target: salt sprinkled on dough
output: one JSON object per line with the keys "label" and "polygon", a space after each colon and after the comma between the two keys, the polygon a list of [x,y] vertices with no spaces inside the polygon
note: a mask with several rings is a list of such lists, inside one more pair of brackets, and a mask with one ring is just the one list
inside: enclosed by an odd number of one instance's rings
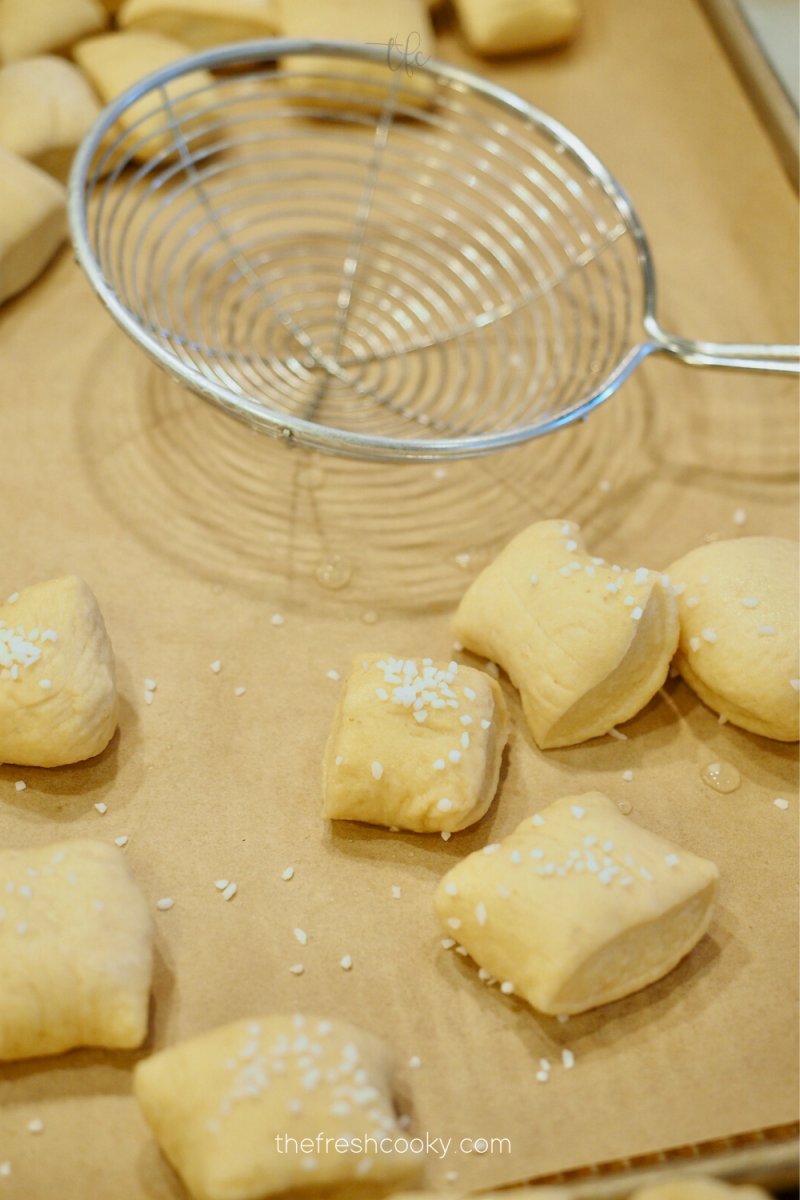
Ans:
{"label": "salt sprinkled on dough", "polygon": [[307,936],[306,932],[299,928],[294,928],[294,935],[300,944],[305,946],[307,943]]}
{"label": "salt sprinkled on dough", "polygon": [[294,868],[290,866],[285,869],[282,873],[282,879],[287,881],[293,878],[294,872]]}
{"label": "salt sprinkled on dough", "polygon": [[453,917],[447,918],[447,923],[449,927],[455,930],[459,929],[461,925],[460,919]]}
{"label": "salt sprinkled on dough", "polygon": [[800,678],[796,679],[790,679],[790,685],[795,691],[800,691]]}
{"label": "salt sprinkled on dough", "polygon": [[222,893],[224,899],[227,901],[231,900],[237,891],[237,886],[235,882],[230,882],[224,889]]}
{"label": "salt sprinkled on dough", "polygon": [[94,806],[97,811],[101,814],[107,813],[107,805],[102,802],[97,802]]}
{"label": "salt sprinkled on dough", "polygon": [[786,810],[789,806],[788,801],[782,798],[778,798],[773,801],[775,806],[782,810]]}
{"label": "salt sprinkled on dough", "polygon": [[692,651],[697,652],[701,647],[702,643],[700,638],[696,637],[692,637],[689,644]]}
{"label": "salt sprinkled on dough", "polygon": [[572,805],[571,810],[574,817],[579,820],[583,818],[585,811],[581,806],[576,805]]}
{"label": "salt sprinkled on dough", "polygon": [[303,964],[295,964],[289,968],[290,972],[295,975],[300,975],[304,972],[304,968]]}
{"label": "salt sprinkled on dough", "polygon": [[566,1048],[562,1050],[562,1062],[564,1069],[573,1069],[575,1062],[575,1057],[573,1052]]}
{"label": "salt sprinkled on dough", "polygon": [[[538,826],[545,824],[544,818],[540,814],[536,813],[532,818],[532,824]],[[583,815],[583,811],[581,809],[581,816]]]}
{"label": "salt sprinkled on dough", "polygon": [[45,689],[51,688],[52,684],[49,679],[43,679],[39,681],[39,686]]}
{"label": "salt sprinkled on dough", "polygon": [[444,770],[446,765],[444,759],[438,759],[433,761],[433,768],[437,770]]}
{"label": "salt sprinkled on dough", "polygon": [[116,845],[120,847],[126,845],[129,839],[127,835],[122,835],[114,840]]}
{"label": "salt sprinkled on dough", "polygon": [[378,762],[373,762],[371,768],[373,777],[377,780],[381,778],[383,773],[383,769],[382,765]]}
{"label": "salt sprinkled on dough", "polygon": [[442,831],[441,836],[442,840],[447,841],[451,838],[452,835],[451,832],[446,831]]}
{"label": "salt sprinkled on dough", "polygon": [[20,791],[25,790],[27,786],[25,782],[20,780],[15,782],[15,790]]}
{"label": "salt sprinkled on dough", "polygon": [[144,686],[147,691],[155,691],[157,686],[156,681],[146,678],[144,681]]}
{"label": "salt sprinkled on dough", "polygon": [[239,686],[234,689],[234,693],[237,697],[243,695],[246,691],[245,687]]}
{"label": "salt sprinkled on dough", "polygon": [[408,1066],[413,1069],[417,1069],[421,1067],[421,1059],[415,1055],[410,1058]]}
{"label": "salt sprinkled on dough", "polygon": [[623,780],[628,781],[632,781],[633,777],[633,770],[625,770],[622,775]]}
{"label": "salt sprinkled on dough", "polygon": [[746,512],[740,508],[734,511],[732,519],[733,523],[739,526],[746,524],[747,517]]}
{"label": "salt sprinkled on dough", "polygon": [[700,601],[698,597],[690,597],[685,601],[688,608],[693,608],[699,605]]}
{"label": "salt sprinkled on dough", "polygon": [[327,672],[327,677],[332,680],[337,681],[341,678],[340,674],[334,669],[332,669]]}
{"label": "salt sprinkled on dough", "polygon": [[7,603],[11,604],[16,602],[19,597],[19,592],[15,592],[8,597]]}
{"label": "salt sprinkled on dough", "polygon": [[448,895],[453,896],[457,894],[457,886],[453,881],[448,881],[445,885],[445,891]]}
{"label": "salt sprinkled on dough", "polygon": [[664,860],[667,865],[674,866],[679,864],[679,859],[677,855],[673,853],[671,853],[664,856]]}
{"label": "salt sprinkled on dough", "polygon": [[447,798],[442,798],[437,802],[437,807],[440,811],[445,812],[452,810],[452,801]]}
{"label": "salt sprinkled on dough", "polygon": [[746,597],[741,600],[743,605],[749,608],[753,608],[757,606],[759,602],[758,598]]}
{"label": "salt sprinkled on dough", "polygon": [[215,673],[219,673],[221,669],[221,660],[216,660],[210,664],[210,669]]}
{"label": "salt sprinkled on dough", "polygon": [[350,970],[352,967],[352,957],[348,954],[343,957],[339,965],[345,970]]}
{"label": "salt sprinkled on dough", "polygon": [[643,613],[642,607],[636,606],[633,610],[631,614],[631,618],[635,620],[639,620]]}
{"label": "salt sprinkled on dough", "polygon": [[27,1128],[29,1132],[33,1134],[37,1134],[42,1132],[44,1128],[44,1122],[39,1118],[35,1118],[28,1122]]}
{"label": "salt sprinkled on dough", "polygon": [[777,633],[776,627],[769,625],[757,625],[756,629],[759,635],[773,635]]}
{"label": "salt sprinkled on dough", "polygon": [[392,897],[395,899],[401,899],[401,888],[396,885],[392,885],[391,889],[392,893]]}
{"label": "salt sprinkled on dough", "polygon": [[164,911],[171,909],[174,905],[174,899],[166,897],[158,900],[156,906],[159,910]]}
{"label": "salt sprinkled on dough", "polygon": [[624,741],[628,740],[627,735],[615,728],[611,728],[608,732],[608,735],[615,739],[620,741]]}
{"label": "salt sprinkled on dough", "polygon": [[0,1177],[9,1177],[12,1173],[12,1165],[10,1161],[5,1161],[0,1164]]}
{"label": "salt sprinkled on dough", "polygon": [[285,621],[284,617],[280,613],[275,613],[271,618],[271,624],[276,627],[284,625]]}
{"label": "salt sprinkled on dough", "polygon": [[501,984],[500,989],[503,994],[512,994],[514,991],[514,986],[513,982],[507,981]]}

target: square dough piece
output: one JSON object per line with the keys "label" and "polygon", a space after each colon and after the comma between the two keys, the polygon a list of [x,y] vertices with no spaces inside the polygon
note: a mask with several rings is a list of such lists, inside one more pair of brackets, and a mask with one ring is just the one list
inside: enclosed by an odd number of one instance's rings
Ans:
{"label": "square dough piece", "polygon": [[[81,42],[73,50],[73,57],[89,78],[104,102],[108,103],[145,76],[189,55],[190,47],[156,33],[131,31],[104,35]],[[175,139],[169,127],[170,115],[162,106],[162,97],[159,93],[144,97],[129,107],[120,119],[120,125],[131,133],[121,147],[140,161],[145,161],[162,152],[175,149]],[[213,87],[213,77],[208,71],[198,70],[180,77],[167,86],[167,93],[190,149],[208,140],[208,127],[218,123],[213,114],[199,115],[213,104],[213,96],[207,89]]]}
{"label": "square dough piece", "polygon": [[183,1180],[194,1200],[256,1200],[296,1188],[321,1187],[350,1182],[386,1184],[409,1180],[421,1166],[421,1154],[380,1151],[380,1140],[402,1136],[392,1106],[388,1052],[380,1039],[344,1023],[294,1015],[238,1021],[176,1045],[136,1064],[133,1092],[163,1151]]}
{"label": "square dough piece", "polygon": [[154,32],[180,41],[196,52],[216,45],[275,35],[279,30],[272,0],[126,0],[118,12],[118,24],[125,29]]}
{"label": "square dough piece", "polygon": [[454,0],[460,23],[472,48],[481,53],[489,55],[513,54],[557,45],[568,41],[576,34],[580,21],[580,10],[577,0]]}
{"label": "square dough piece", "polygon": [[67,177],[74,152],[100,113],[101,107],[90,85],[79,69],[65,59],[55,56],[39,56],[12,63],[0,69],[0,146],[31,161],[63,182]]}
{"label": "square dough piece", "polygon": [[34,849],[0,851],[0,1058],[5,1061],[61,1053],[75,1047],[88,1046],[128,1049],[138,1047],[146,1037],[152,970],[152,924],[145,899],[130,872],[123,853],[112,845],[82,838]]}
{"label": "square dough piece", "polygon": [[119,718],[113,650],[96,599],[86,583],[74,575],[24,588],[15,602],[0,605],[0,762],[50,768],[85,760],[101,752],[112,738]]}
{"label": "square dough piece", "polygon": [[632,1193],[631,1200],[771,1200],[770,1194],[761,1188],[753,1185],[732,1185],[720,1179],[700,1175],[688,1176],[682,1175],[674,1180],[643,1186]]}
{"label": "square dough piece", "polygon": [[670,577],[677,591],[680,620],[680,643],[675,662],[686,683],[707,705],[735,725],[766,737],[790,743],[800,738],[800,622],[798,598],[799,559],[797,542],[775,537],[752,537],[712,543],[693,550],[669,567]]}
{"label": "square dough piece", "polygon": [[664,684],[679,637],[677,605],[669,582],[658,572],[640,568],[633,572],[609,565],[586,552],[576,523],[552,520],[535,523],[518,535],[474,581],[461,601],[453,621],[453,631],[466,648],[500,663],[520,692],[525,716],[537,745],[543,749],[572,745],[607,733],[611,728],[634,717]]}
{"label": "square dough piece", "polygon": [[0,304],[28,287],[41,274],[67,235],[66,189],[49,175],[24,159],[0,147]]}
{"label": "square dough piece", "polygon": [[414,661],[373,654],[356,656],[344,684],[324,756],[324,815],[329,818],[355,820],[423,832],[460,830],[480,819],[488,809],[496,791],[503,750],[508,734],[507,710],[501,688],[493,678],[473,668],[423,659]]}
{"label": "square dough piece", "polygon": [[76,41],[104,29],[108,23],[108,12],[100,0],[0,0],[0,61],[5,63],[51,52],[68,50]]}
{"label": "square dough piece", "polygon": [[502,842],[469,855],[443,877],[436,891],[435,906],[443,928],[466,948],[475,961],[545,1014],[575,1014],[624,997],[663,977],[692,949],[709,927],[718,876],[717,866],[632,823],[603,793],[593,792],[561,799],[525,821]]}
{"label": "square dough piece", "polygon": [[[415,64],[424,64],[435,52],[435,40],[427,4],[420,0],[274,0],[283,37],[346,41],[387,46],[387,58],[378,65],[346,59],[339,61],[323,57],[305,56],[284,60],[284,67],[300,76],[298,86],[334,93],[337,98],[350,98],[355,105],[362,106],[366,99],[382,107],[393,77],[384,64],[390,54],[393,74],[399,75],[399,104],[427,102],[435,93],[435,80]],[[309,98],[307,103],[324,107],[334,101],[326,96],[318,100]],[[358,77],[344,79],[340,82],[329,77],[338,75]],[[390,40],[399,47],[401,52],[389,51]],[[402,58],[407,49],[407,71]],[[314,75],[327,76],[315,80]]]}

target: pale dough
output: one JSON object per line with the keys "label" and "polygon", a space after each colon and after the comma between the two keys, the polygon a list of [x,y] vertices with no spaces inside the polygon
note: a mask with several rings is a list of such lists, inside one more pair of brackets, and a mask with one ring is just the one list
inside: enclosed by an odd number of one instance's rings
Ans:
{"label": "pale dough", "polygon": [[679,637],[677,606],[672,590],[659,572],[640,568],[631,572],[587,554],[575,523],[553,520],[536,523],[519,534],[475,580],[461,600],[453,622],[454,633],[466,648],[500,663],[521,693],[523,709],[535,741],[543,749],[575,744],[607,733],[611,728],[635,716],[664,684]]}
{"label": "pale dough", "polygon": [[512,54],[554,46],[570,40],[577,32],[580,21],[580,8],[577,0],[454,0],[456,11],[465,34],[473,49],[485,54]]}
{"label": "pale dough", "polygon": [[200,51],[216,45],[275,35],[278,31],[272,0],[125,0],[118,14],[118,24],[125,29],[151,31],[179,40],[194,51]]}
{"label": "pale dough", "polygon": [[710,543],[695,549],[669,567],[669,576],[678,593],[681,635],[676,664],[686,682],[708,706],[734,724],[752,732],[781,741],[797,741],[800,736],[800,625],[798,613],[798,582],[800,567],[797,542],[775,537],[755,537]]}
{"label": "pale dough", "polygon": [[717,866],[634,824],[603,793],[591,792],[561,799],[525,821],[503,841],[467,856],[442,878],[435,895],[436,910],[446,934],[463,945],[478,964],[540,1011],[551,1014],[576,1014],[633,993],[669,973],[709,929],[718,875]]}
{"label": "pale dough", "polygon": [[[424,1156],[390,1148],[393,1140],[401,1135],[391,1099],[389,1054],[380,1039],[348,1024],[299,1015],[241,1020],[176,1045],[138,1063],[134,1075],[134,1094],[163,1151],[181,1177],[194,1200],[254,1200],[299,1187],[318,1187],[360,1181],[364,1184],[390,1184],[414,1177]],[[317,1142],[321,1130],[329,1144]]]}
{"label": "pale dough", "polygon": [[[366,99],[382,105],[394,74],[399,88],[399,104],[428,102],[435,91],[435,79],[420,68],[435,52],[435,41],[427,4],[422,0],[275,0],[277,17],[284,37],[347,41],[387,47],[386,56],[379,65],[348,59],[338,60],[308,55],[284,60],[283,67],[298,75],[298,90],[306,87],[326,94],[317,99],[304,98],[304,102],[322,107],[349,100],[360,107]],[[400,52],[388,49],[391,38],[400,48]],[[306,79],[308,74],[327,77]],[[390,59],[392,72],[385,65]]]}
{"label": "pale dough", "polygon": [[0,146],[30,160],[63,182],[67,177],[74,152],[100,113],[101,107],[90,85],[79,69],[63,58],[45,55],[21,60],[0,68]]}
{"label": "pale dough", "polygon": [[433,663],[431,659],[403,660],[377,654],[356,655],[344,684],[325,752],[323,777],[325,817],[354,820],[424,832],[458,831],[479,820],[488,809],[496,791],[503,751],[508,735],[508,717],[502,690],[492,677],[475,669],[454,663]]}
{"label": "pale dough", "polygon": [[145,899],[130,872],[122,852],[112,845],[82,838],[30,850],[0,850],[0,1060],[10,1060],[61,1053],[79,1045],[129,1049],[139,1046],[146,1036],[152,969],[152,924]]}
{"label": "pale dough", "polygon": [[44,171],[19,156],[0,147],[0,304],[23,290],[38,277],[57,251],[67,234],[66,189]]}
{"label": "pale dough", "polygon": [[24,588],[15,602],[0,605],[0,762],[39,767],[55,767],[84,760],[101,752],[112,738],[119,718],[113,650],[96,599],[86,583],[74,575]]}
{"label": "pale dough", "polygon": [[633,1192],[630,1200],[771,1200],[770,1193],[755,1185],[732,1185],[720,1179],[699,1175],[685,1175],[681,1175],[663,1183],[656,1183],[642,1187]]}
{"label": "pale dough", "polygon": [[[186,45],[157,33],[132,31],[102,35],[80,43],[73,48],[73,57],[89,78],[106,104],[145,76],[189,55],[192,51]],[[171,118],[160,89],[131,104],[119,119],[122,127],[130,132],[121,149],[144,162],[160,153],[174,149],[178,143],[169,126]],[[202,115],[213,103],[213,76],[207,71],[195,71],[180,77],[167,85],[166,91],[175,116],[180,122],[181,131],[191,151],[208,138],[208,126],[218,123],[213,115]]]}
{"label": "pale dough", "polygon": [[77,40],[104,29],[108,22],[108,12],[100,0],[0,0],[0,61],[5,63],[54,51],[68,50]]}

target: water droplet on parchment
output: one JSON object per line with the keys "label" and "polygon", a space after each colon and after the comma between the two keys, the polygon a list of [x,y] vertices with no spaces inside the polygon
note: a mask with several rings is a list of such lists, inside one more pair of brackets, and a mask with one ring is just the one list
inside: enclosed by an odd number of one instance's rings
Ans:
{"label": "water droplet on parchment", "polygon": [[741,776],[737,769],[730,763],[723,761],[718,761],[709,764],[701,769],[700,774],[704,782],[714,790],[723,794],[729,794],[736,790],[741,784]]}
{"label": "water droplet on parchment", "polygon": [[331,555],[319,561],[315,569],[315,576],[320,586],[330,590],[339,590],[347,586],[352,576],[353,568],[350,562],[338,555]]}

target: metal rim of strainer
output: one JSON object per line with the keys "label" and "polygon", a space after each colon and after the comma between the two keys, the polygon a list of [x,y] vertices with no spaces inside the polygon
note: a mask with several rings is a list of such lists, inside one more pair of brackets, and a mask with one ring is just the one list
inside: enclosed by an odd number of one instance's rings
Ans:
{"label": "metal rim of strainer", "polygon": [[[253,428],[318,450],[374,459],[439,459],[487,454],[538,437],[583,418],[611,395],[650,352],[668,350],[689,362],[760,366],[775,370],[774,359],[793,356],[796,347],[722,347],[701,343],[684,343],[663,332],[656,322],[654,270],[646,237],[627,194],[593,153],[563,125],[516,95],[465,70],[432,59],[420,68],[440,84],[477,96],[497,107],[498,113],[518,119],[520,130],[535,128],[560,154],[569,156],[604,193],[621,221],[613,235],[631,234],[642,281],[643,327],[650,337],[631,345],[615,364],[580,401],[561,411],[550,411],[542,421],[496,431],[443,437],[426,436],[401,438],[340,428],[266,407],[263,402],[233,390],[183,360],[125,304],[104,271],[90,232],[90,208],[101,173],[96,163],[121,115],[142,98],[161,88],[162,106],[147,112],[166,111],[180,167],[202,194],[200,178],[165,88],[171,81],[195,71],[270,63],[293,56],[324,56],[385,65],[386,50],[356,44],[287,39],[265,39],[213,49],[181,60],[137,82],[105,109],[76,154],[69,183],[69,216],[75,255],[97,293],[118,324],[174,379]],[[755,351],[763,348],[769,361],[738,363],[730,359],[730,351]],[[376,141],[381,123],[391,126],[393,114],[386,99],[381,116],[375,115]],[[566,273],[582,269],[604,249],[603,244],[582,263],[580,254]],[[386,91],[397,98],[399,82]],[[529,304],[543,296],[534,288]],[[119,164],[111,175],[116,179],[121,171]],[[119,134],[117,146],[130,134]],[[216,84],[230,83],[230,74]],[[720,360],[713,352],[728,353]]]}

